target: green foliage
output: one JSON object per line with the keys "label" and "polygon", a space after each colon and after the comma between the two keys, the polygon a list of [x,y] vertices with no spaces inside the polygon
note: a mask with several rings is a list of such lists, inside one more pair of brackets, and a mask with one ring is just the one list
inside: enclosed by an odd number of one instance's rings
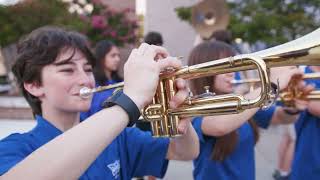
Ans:
{"label": "green foliage", "polygon": [[[254,43],[258,41],[264,42],[268,45],[271,46],[279,44],[295,39],[300,36],[304,35],[319,27],[320,23],[320,0],[240,0],[228,3],[231,15],[229,27],[234,37],[239,37],[250,43]],[[177,15],[183,20],[190,22],[192,16],[183,16],[178,14],[188,14],[188,12],[183,12],[188,10],[191,15],[191,8],[177,8],[176,11]]]}
{"label": "green foliage", "polygon": [[316,29],[320,24],[319,18],[320,12],[320,0],[286,0],[288,1],[280,0],[243,0],[238,2],[229,3],[230,6],[231,20],[229,27],[232,32],[234,37],[240,37],[246,41],[253,43],[257,41],[261,41],[271,46],[283,43],[295,39]]}
{"label": "green foliage", "polygon": [[[126,9],[119,11],[112,9],[104,4],[99,0],[87,1],[92,3],[93,7],[93,13],[78,15],[69,13],[68,8],[70,8],[71,3],[65,3],[60,0],[25,0],[13,6],[0,6],[0,46],[5,46],[15,42],[22,36],[29,33],[36,28],[47,25],[65,27],[86,34],[90,40],[94,43],[100,40],[107,39],[113,41],[116,45],[121,46],[127,43],[135,43],[138,39],[138,21],[129,17],[132,9]],[[79,1],[72,1],[71,4],[77,3]]]}
{"label": "green foliage", "polygon": [[175,8],[175,11],[177,15],[181,20],[186,21],[190,23],[191,21],[191,15],[192,15],[191,11],[191,7],[177,7],[179,8]]}
{"label": "green foliage", "polygon": [[39,27],[47,25],[61,26],[82,32],[84,32],[86,27],[88,24],[82,20],[79,16],[73,15],[68,12],[66,6],[63,2],[55,0],[34,0],[16,4],[13,6],[0,6],[0,45],[5,46],[15,42],[22,36],[26,34]]}

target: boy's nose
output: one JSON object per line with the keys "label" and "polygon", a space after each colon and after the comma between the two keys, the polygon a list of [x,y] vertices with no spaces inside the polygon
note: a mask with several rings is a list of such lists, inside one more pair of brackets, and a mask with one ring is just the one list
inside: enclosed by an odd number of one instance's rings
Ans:
{"label": "boy's nose", "polygon": [[80,72],[79,73],[78,78],[79,84],[80,86],[91,87],[93,83],[92,80],[91,76],[87,74],[89,73],[86,73],[88,72],[82,71]]}

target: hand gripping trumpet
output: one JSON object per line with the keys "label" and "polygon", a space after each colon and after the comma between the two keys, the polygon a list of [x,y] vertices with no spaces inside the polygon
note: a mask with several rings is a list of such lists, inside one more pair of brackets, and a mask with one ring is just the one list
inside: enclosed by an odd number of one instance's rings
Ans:
{"label": "hand gripping trumpet", "polygon": [[[160,78],[157,90],[151,104],[145,107],[141,112],[143,119],[151,123],[152,130],[155,137],[174,137],[180,135],[177,128],[180,116],[181,117],[206,116],[211,115],[237,113],[249,108],[260,107],[264,105],[273,96],[271,92],[271,83],[268,77],[268,70],[264,61],[258,57],[250,55],[242,55],[224,59],[182,68],[171,72],[164,72],[160,74]],[[223,71],[216,71],[217,68],[225,68],[232,67],[236,64],[244,64],[242,63],[253,65],[258,70],[261,81],[261,91],[260,96],[255,99],[246,99],[242,96],[233,94],[214,96],[190,96],[180,108],[173,109],[169,108],[169,102],[176,93],[176,89],[174,81],[178,78],[191,79],[226,73]],[[94,89],[83,88],[80,93],[81,97],[86,97],[95,92],[112,88],[118,88],[123,86],[123,83],[119,83],[111,86],[98,87]]]}
{"label": "hand gripping trumpet", "polygon": [[320,77],[320,73],[310,73],[308,74],[293,76],[290,81],[288,85],[285,90],[281,93],[280,94],[278,99],[286,106],[289,107],[295,107],[295,103],[294,101],[295,99],[312,100],[319,100],[320,98],[320,91],[318,90],[314,90],[309,93],[302,92],[298,87],[300,81],[302,80],[315,79],[319,79]]}
{"label": "hand gripping trumpet", "polygon": [[[320,100],[320,90],[318,89],[314,90],[307,94],[301,91],[298,87],[298,85],[301,80],[320,79],[320,73],[307,73],[309,74],[300,75],[296,75],[292,77],[288,85],[284,90],[280,92],[278,97],[277,100],[278,101],[282,102],[284,106],[290,107],[294,107],[295,106],[294,99],[311,100]],[[260,83],[260,79],[256,78],[252,79],[234,80],[233,79],[232,84],[249,84],[249,86],[254,86],[258,83]]]}
{"label": "hand gripping trumpet", "polygon": [[[285,44],[251,54],[234,56],[234,57],[225,58],[192,66],[184,67],[171,73],[165,73],[161,74],[156,94],[155,95],[151,104],[144,108],[141,113],[145,121],[150,121],[154,137],[158,137],[162,136],[169,137],[174,137],[180,135],[177,129],[177,125],[180,117],[205,116],[238,113],[250,108],[265,106],[269,100],[275,97],[272,92],[271,83],[268,74],[268,68],[281,66],[304,65],[320,65],[320,29],[319,29],[303,37]],[[176,78],[191,79],[233,72],[248,70],[257,69],[259,75],[261,86],[261,91],[260,96],[254,99],[245,99],[243,96],[234,94],[214,96],[192,96],[181,106],[176,109],[170,109],[168,104],[171,99],[176,93],[176,88],[174,82]],[[109,88],[108,87],[99,87],[95,89],[85,89],[81,90],[80,95],[84,97],[101,90]],[[119,88],[124,84],[118,84]],[[117,88],[117,85],[112,86]]]}

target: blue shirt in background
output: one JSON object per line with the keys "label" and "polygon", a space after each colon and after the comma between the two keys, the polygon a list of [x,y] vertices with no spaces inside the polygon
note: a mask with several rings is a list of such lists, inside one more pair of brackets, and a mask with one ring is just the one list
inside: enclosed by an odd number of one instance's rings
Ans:
{"label": "blue shirt in background", "polygon": [[[295,151],[294,159],[293,160],[292,171],[290,175],[290,180],[299,180],[303,179],[312,180],[320,180],[320,118],[314,116],[307,111],[304,111],[300,116],[298,120],[295,125],[297,136]],[[309,84],[315,84],[316,88],[320,88],[320,84],[319,80],[304,80]],[[313,73],[309,67],[306,67],[305,73]]]}
{"label": "blue shirt in background", "polygon": [[[135,128],[126,128],[97,158],[84,173],[80,178],[80,180],[94,179],[117,179],[128,180],[134,177],[149,175],[160,177],[164,176],[167,168],[168,162],[166,158],[169,142],[169,138],[152,138],[151,133],[143,132]],[[30,154],[40,147],[53,139],[62,133],[61,131],[40,116],[36,116],[37,123],[36,127],[27,133],[19,134],[12,134],[0,141],[0,174],[1,176]],[[73,147],[64,147],[68,149]]]}
{"label": "blue shirt in background", "polygon": [[[200,153],[198,157],[193,161],[194,167],[193,176],[195,180],[210,180],[214,179],[223,180],[255,180],[255,170],[254,149],[255,141],[254,137],[253,130],[248,122],[244,123],[241,127],[237,129],[238,137],[238,142],[235,149],[225,160],[221,162],[217,161],[211,159],[211,155],[216,141],[216,137],[208,136],[202,133],[201,125],[203,120],[203,117],[198,117],[193,120],[193,125],[198,135],[200,142]],[[274,106],[266,111],[260,112],[255,115],[254,119],[258,126],[265,128],[268,127],[273,113],[275,109]]]}

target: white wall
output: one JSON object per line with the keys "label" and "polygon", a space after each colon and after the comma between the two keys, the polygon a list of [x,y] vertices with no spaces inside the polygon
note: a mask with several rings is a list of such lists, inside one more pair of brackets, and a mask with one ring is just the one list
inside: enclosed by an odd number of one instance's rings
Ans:
{"label": "white wall", "polygon": [[187,7],[191,6],[197,2],[197,0],[146,0],[146,11],[144,25],[144,32],[145,34],[150,31],[157,31],[161,33],[163,37],[164,41],[164,45],[169,51],[173,56],[184,56],[184,60],[186,60],[193,46],[195,39],[195,32],[191,26],[186,22],[180,20],[177,16],[173,8],[179,7],[183,7],[181,6]]}

